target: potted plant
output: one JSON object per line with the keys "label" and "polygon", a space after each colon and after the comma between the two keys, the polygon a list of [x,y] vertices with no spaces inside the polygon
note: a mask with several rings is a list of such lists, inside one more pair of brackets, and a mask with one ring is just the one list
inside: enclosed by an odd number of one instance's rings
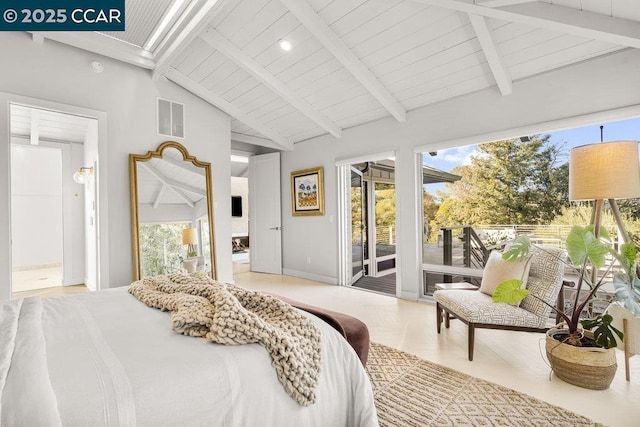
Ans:
{"label": "potted plant", "polygon": [[613,283],[615,290],[615,301],[607,308],[607,312],[613,316],[613,320],[612,324],[619,329],[623,329],[624,337],[623,344],[625,355],[625,369],[627,382],[630,380],[629,365],[628,359],[634,354],[640,354],[640,280],[638,272],[638,252],[634,245],[630,243],[625,243],[621,248],[620,253],[616,255],[623,270],[615,274],[613,279]]}
{"label": "potted plant", "polygon": [[[613,263],[609,264],[603,273],[598,272],[606,265],[606,255],[611,252],[618,260],[621,255],[611,248],[610,241],[604,229],[601,238],[596,237],[592,226],[583,227],[574,226],[567,237],[566,247],[570,262],[565,264],[575,269],[578,275],[574,301],[569,309],[559,309],[543,301],[561,316],[562,322],[547,332],[546,345],[547,356],[554,372],[560,378],[572,384],[591,389],[607,389],[615,375],[617,367],[614,348],[617,344],[616,336],[622,339],[624,334],[612,324],[612,316],[606,313],[591,319],[581,318],[585,307],[596,299],[596,293],[604,283]],[[493,296],[493,301],[514,304],[518,303],[530,294],[527,289],[521,289],[522,280],[509,280],[500,284]],[[522,236],[515,239],[503,256],[504,260],[516,260],[527,256],[532,245],[528,237]],[[545,248],[537,246],[541,251]]]}

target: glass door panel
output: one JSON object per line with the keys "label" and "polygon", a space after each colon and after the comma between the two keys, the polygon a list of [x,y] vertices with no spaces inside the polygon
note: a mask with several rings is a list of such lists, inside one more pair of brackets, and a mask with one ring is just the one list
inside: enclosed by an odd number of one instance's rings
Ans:
{"label": "glass door panel", "polygon": [[363,276],[364,262],[364,213],[366,209],[364,203],[363,180],[362,173],[354,168],[351,168],[351,230],[352,252],[352,277],[351,284]]}

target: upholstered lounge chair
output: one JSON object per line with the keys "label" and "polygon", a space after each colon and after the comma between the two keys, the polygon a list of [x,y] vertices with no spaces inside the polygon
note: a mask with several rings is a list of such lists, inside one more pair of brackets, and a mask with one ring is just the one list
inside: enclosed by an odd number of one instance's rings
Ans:
{"label": "upholstered lounge chair", "polygon": [[[479,291],[459,290],[438,290],[433,294],[436,301],[437,325],[437,332],[440,333],[443,320],[445,320],[445,326],[449,328],[449,318],[456,318],[468,325],[468,357],[471,362],[473,357],[475,328],[502,329],[532,332],[545,332],[551,308],[530,295],[525,298],[519,306],[493,302],[491,296]],[[531,259],[526,288],[534,295],[552,305],[557,303],[559,293],[562,288],[563,280],[564,264],[561,260],[566,259],[566,253],[561,249],[549,247],[533,247],[531,251]]]}

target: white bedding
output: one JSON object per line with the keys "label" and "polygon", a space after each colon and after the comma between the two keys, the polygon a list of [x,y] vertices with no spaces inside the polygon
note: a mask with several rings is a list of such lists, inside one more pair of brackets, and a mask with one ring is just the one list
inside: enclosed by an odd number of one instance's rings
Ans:
{"label": "white bedding", "polygon": [[0,417],[2,425],[19,426],[50,425],[85,426],[377,426],[377,421],[370,382],[355,352],[335,330],[311,314],[305,313],[322,331],[322,365],[315,404],[305,407],[298,405],[286,392],[278,380],[267,351],[259,345],[224,346],[177,334],[170,329],[169,314],[148,307],[126,292],[126,287],[70,297],[42,300],[41,323],[38,314],[40,301],[34,298],[0,304]]}

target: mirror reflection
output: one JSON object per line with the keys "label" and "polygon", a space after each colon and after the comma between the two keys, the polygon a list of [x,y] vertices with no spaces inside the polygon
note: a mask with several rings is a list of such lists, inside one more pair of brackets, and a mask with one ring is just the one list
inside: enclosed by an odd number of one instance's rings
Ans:
{"label": "mirror reflection", "polygon": [[130,154],[130,166],[132,201],[132,225],[134,264],[134,279],[165,274],[182,267],[189,272],[201,271],[208,273],[215,279],[215,271],[212,228],[212,200],[210,164],[202,162],[189,155],[185,147],[176,142],[167,142],[160,145],[157,150],[143,155]]}

